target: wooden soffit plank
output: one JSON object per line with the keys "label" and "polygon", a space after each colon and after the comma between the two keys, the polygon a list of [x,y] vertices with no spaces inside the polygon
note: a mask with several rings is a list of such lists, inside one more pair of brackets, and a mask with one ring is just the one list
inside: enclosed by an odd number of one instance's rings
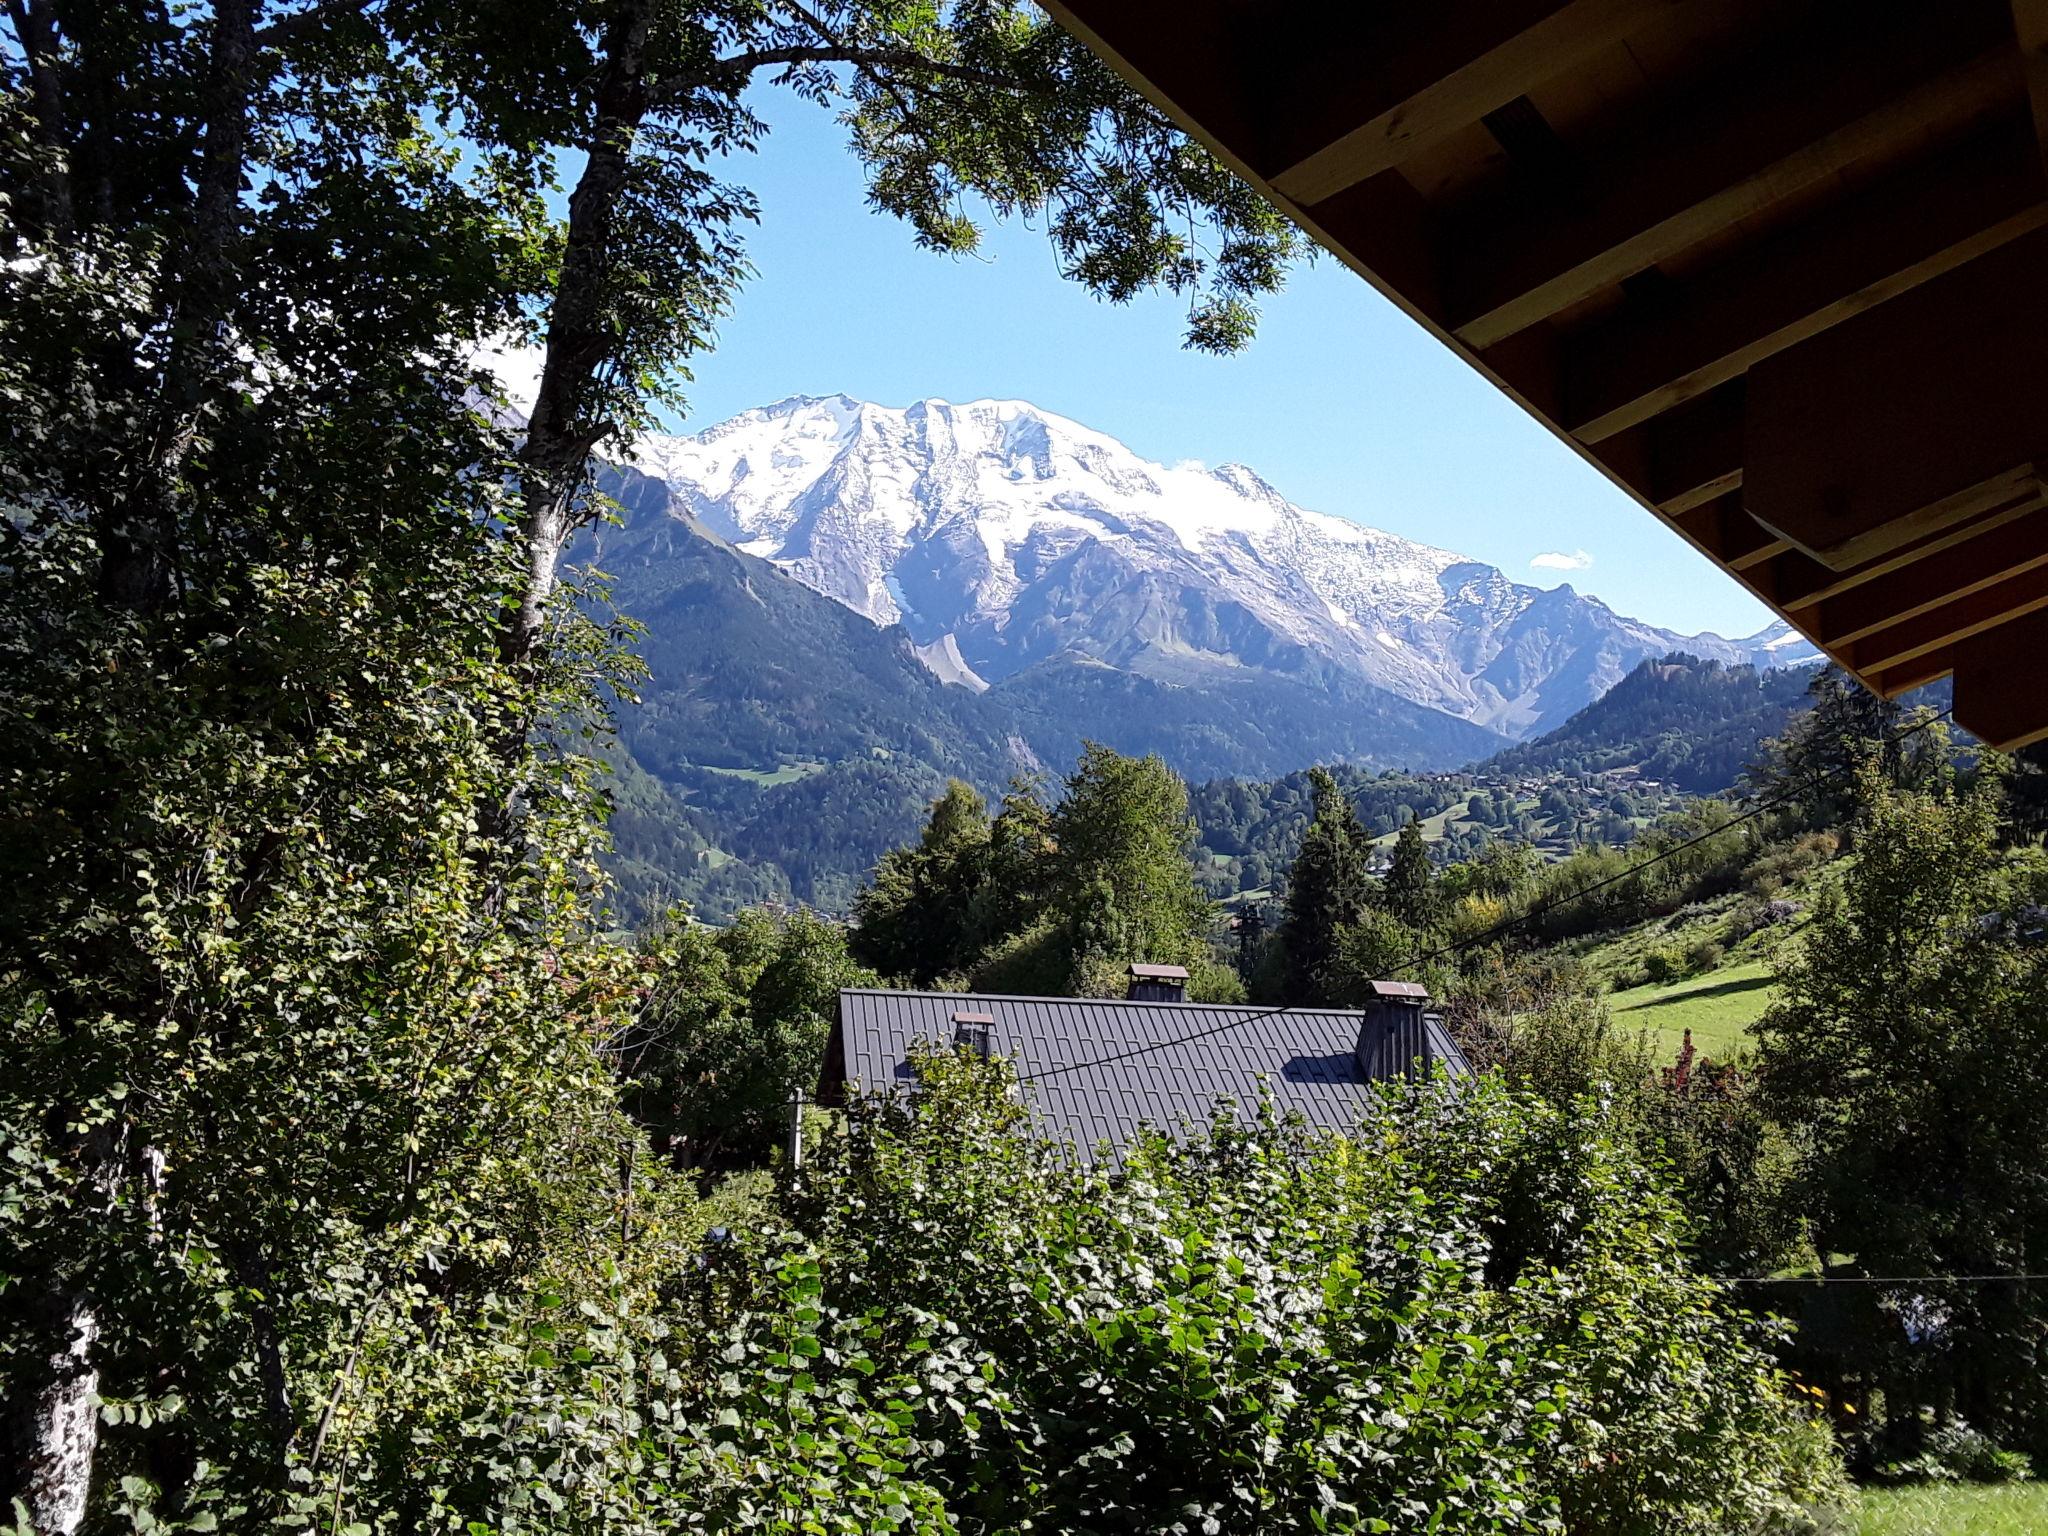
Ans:
{"label": "wooden soffit plank", "polygon": [[1695,278],[1574,335],[1561,350],[1565,425],[1584,442],[1596,442],[1707,390],[1831,326],[1927,282],[2048,223],[2048,182],[2030,124],[2016,116],[1881,181]]}
{"label": "wooden soffit plank", "polygon": [[1934,612],[2013,578],[2048,566],[2048,523],[2032,514],[2042,505],[2036,496],[2023,514],[1991,531],[1905,563],[1818,602],[1787,610],[1794,623],[1824,648],[1835,649],[1861,640],[1889,627]]}
{"label": "wooden soffit plank", "polygon": [[2048,655],[2048,611],[2038,611],[1957,644],[1950,658],[1954,679],[1954,719],[1997,750],[2013,751],[2048,738],[2048,690],[2042,684],[2042,659]]}
{"label": "wooden soffit plank", "polygon": [[1844,572],[1937,532],[2036,496],[2048,455],[2048,234],[2042,229],[1758,364],[1747,373],[1744,473],[1745,505],[1752,516],[1827,566]]}
{"label": "wooden soffit plank", "polygon": [[1642,132],[1587,156],[1573,168],[1569,186],[1514,186],[1457,212],[1446,232],[1448,327],[1467,344],[1481,350],[1723,230],[1863,162],[1882,161],[1908,145],[1962,134],[1971,123],[2019,100],[2024,89],[2009,30],[1997,12],[1953,0],[1943,5],[1905,6],[1903,22],[1888,13],[1847,26],[1830,6],[1831,30],[1794,34],[1777,49],[1765,38],[1742,68],[1708,82],[1649,121]]}
{"label": "wooden soffit plank", "polygon": [[[1687,0],[1492,0],[1486,5],[1369,6],[1372,19],[1330,57],[1302,59],[1289,86],[1332,101],[1324,111],[1311,101],[1306,120],[1275,132],[1275,150],[1290,159],[1270,177],[1273,189],[1301,205],[1312,206],[1389,169],[1649,25]],[[1319,119],[1327,126],[1334,112],[1357,124],[1331,141],[1303,154],[1304,127]],[[1305,109],[1275,100],[1273,113],[1301,119]],[[1294,41],[1305,54],[1317,41],[1309,26]]]}
{"label": "wooden soffit plank", "polygon": [[1884,671],[2003,626],[2013,619],[2048,609],[2048,569],[2035,568],[2011,576],[1969,596],[1955,599],[1863,638],[1832,649],[1832,653],[1858,675]]}
{"label": "wooden soffit plank", "polygon": [[2011,0],[2016,35],[2036,129],[2037,143],[2044,165],[2048,165],[2048,0]]}

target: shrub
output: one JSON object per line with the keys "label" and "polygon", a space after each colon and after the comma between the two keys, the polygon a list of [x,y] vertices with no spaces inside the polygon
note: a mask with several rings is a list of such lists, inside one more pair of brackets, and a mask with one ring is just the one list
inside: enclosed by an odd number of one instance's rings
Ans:
{"label": "shrub", "polygon": [[1786,887],[1834,858],[1840,852],[1840,840],[1833,832],[1815,830],[1792,840],[1771,844],[1743,869],[1740,879],[1743,889],[1753,895],[1766,899],[1776,896]]}
{"label": "shrub", "polygon": [[2030,1460],[2022,1453],[2002,1448],[1996,1440],[1959,1419],[1935,1427],[1926,1434],[1916,1455],[1880,1464],[1876,1471],[1877,1480],[1893,1483],[1937,1481],[1999,1483],[2028,1479],[2033,1474]]}
{"label": "shrub", "polygon": [[[1248,1127],[1224,1118],[1184,1143],[1152,1136],[1115,1173],[1063,1158],[1031,1137],[1002,1065],[937,1055],[920,1064],[921,1098],[859,1101],[845,1136],[808,1171],[794,1210],[817,1262],[817,1291],[803,1305],[819,1361],[863,1363],[815,1378],[853,1434],[883,1409],[904,1432],[885,1455],[907,1507],[927,1499],[960,1529],[1412,1530],[1721,1533],[1792,1521],[1837,1484],[1826,1436],[1791,1407],[1759,1326],[1685,1266],[1681,1216],[1593,1098],[1558,1108],[1485,1078],[1454,1094],[1432,1085],[1387,1094],[1351,1138],[1324,1136],[1266,1114]],[[758,1285],[750,1309],[773,1311]]]}
{"label": "shrub", "polygon": [[1718,967],[1724,958],[1726,952],[1723,944],[1711,939],[1700,939],[1687,946],[1684,955],[1684,966],[1690,973],[1697,974],[1711,971]]}
{"label": "shrub", "polygon": [[1646,984],[1665,986],[1686,974],[1687,966],[1686,960],[1674,950],[1661,949],[1652,951],[1644,958],[1642,970]]}

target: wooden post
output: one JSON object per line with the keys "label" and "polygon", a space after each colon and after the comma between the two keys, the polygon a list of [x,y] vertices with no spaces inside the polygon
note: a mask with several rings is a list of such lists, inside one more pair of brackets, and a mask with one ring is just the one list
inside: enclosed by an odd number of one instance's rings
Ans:
{"label": "wooden post", "polygon": [[805,1099],[802,1088],[792,1088],[788,1105],[788,1116],[786,1150],[788,1167],[792,1173],[801,1168],[803,1148],[803,1110]]}

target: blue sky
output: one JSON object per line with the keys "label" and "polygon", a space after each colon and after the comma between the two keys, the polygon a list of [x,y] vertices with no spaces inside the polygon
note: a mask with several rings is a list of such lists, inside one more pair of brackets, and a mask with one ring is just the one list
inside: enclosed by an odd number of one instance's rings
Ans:
{"label": "blue sky", "polygon": [[1021,398],[1106,432],[1155,461],[1245,462],[1293,501],[1493,562],[1517,579],[1547,586],[1566,580],[1628,614],[1688,632],[1754,633],[1772,617],[1742,589],[1622,495],[1348,270],[1324,257],[1266,305],[1259,336],[1247,353],[1222,360],[1181,351],[1182,306],[1166,296],[1113,308],[1059,277],[1043,236],[1023,227],[992,230],[982,257],[956,260],[918,251],[905,227],[867,208],[860,172],[828,113],[771,96],[759,104],[776,125],[760,154],[731,166],[732,177],[755,188],[764,216],[747,240],[758,275],[745,289],[713,355],[696,360],[684,432],[788,395],[843,393],[897,407],[921,398]]}

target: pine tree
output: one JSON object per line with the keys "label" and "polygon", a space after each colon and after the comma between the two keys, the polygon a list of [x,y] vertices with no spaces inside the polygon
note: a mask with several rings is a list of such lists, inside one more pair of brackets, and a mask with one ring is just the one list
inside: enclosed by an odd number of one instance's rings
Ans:
{"label": "pine tree", "polygon": [[1435,877],[1419,823],[1411,819],[1402,826],[1397,838],[1391,865],[1383,882],[1383,898],[1388,911],[1412,928],[1425,929],[1434,921],[1436,901]]}
{"label": "pine tree", "polygon": [[1301,1003],[1324,1002],[1339,930],[1357,921],[1371,901],[1371,884],[1367,866],[1370,839],[1333,775],[1319,766],[1310,773],[1315,812],[1289,876],[1283,936],[1287,961],[1287,986],[1290,1000]]}
{"label": "pine tree", "polygon": [[1237,968],[1240,976],[1249,985],[1263,954],[1267,928],[1264,902],[1247,902],[1239,914],[1237,929],[1238,947]]}

